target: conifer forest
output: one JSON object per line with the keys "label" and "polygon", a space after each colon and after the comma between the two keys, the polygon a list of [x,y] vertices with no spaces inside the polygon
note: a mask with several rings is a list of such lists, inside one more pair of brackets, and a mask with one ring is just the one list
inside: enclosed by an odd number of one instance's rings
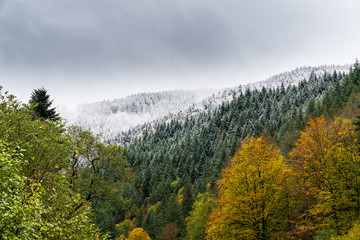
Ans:
{"label": "conifer forest", "polygon": [[347,71],[325,72],[321,75],[313,73],[296,83],[283,82],[279,85],[256,87],[239,86],[230,98],[218,105],[193,114],[183,113],[182,117],[169,117],[151,124],[144,124],[135,132],[122,133],[126,138],[107,138],[84,127],[70,124],[52,105],[51,94],[45,88],[35,89],[29,102],[23,103],[5,89],[0,87],[0,239],[110,239],[125,240],[146,239],[157,240],[298,239],[333,240],[360,239],[360,63],[356,60]]}

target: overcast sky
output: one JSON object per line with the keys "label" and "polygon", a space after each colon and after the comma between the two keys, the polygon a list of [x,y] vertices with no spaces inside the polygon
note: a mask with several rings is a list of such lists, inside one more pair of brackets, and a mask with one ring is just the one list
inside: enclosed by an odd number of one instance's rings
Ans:
{"label": "overcast sky", "polygon": [[57,104],[75,105],[79,102],[88,102],[125,96],[133,93],[177,89],[214,88],[228,87],[264,79],[272,75],[301,66],[352,63],[360,54],[360,0],[174,0],[0,0],[0,85],[24,101],[28,99],[33,89],[44,86]]}

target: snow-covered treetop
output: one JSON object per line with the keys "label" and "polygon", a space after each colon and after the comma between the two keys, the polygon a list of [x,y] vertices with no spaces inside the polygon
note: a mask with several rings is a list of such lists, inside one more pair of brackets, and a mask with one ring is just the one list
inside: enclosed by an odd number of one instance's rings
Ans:
{"label": "snow-covered treetop", "polygon": [[182,90],[157,92],[153,93],[138,93],[124,98],[84,104],[80,105],[77,112],[66,112],[62,113],[62,117],[66,118],[69,124],[76,124],[94,132],[103,134],[104,139],[126,142],[137,136],[141,136],[144,128],[154,130],[157,124],[161,122],[168,122],[174,119],[182,121],[188,116],[196,116],[205,111],[213,110],[224,102],[230,101],[248,88],[252,89],[271,88],[279,87],[282,83],[285,86],[298,84],[302,80],[309,79],[311,75],[316,76],[320,76],[326,73],[333,73],[334,71],[347,73],[350,69],[350,65],[336,66],[338,65],[325,65],[317,67],[299,67],[293,70],[278,74],[262,81],[247,84],[219,90],[198,90],[188,91]]}

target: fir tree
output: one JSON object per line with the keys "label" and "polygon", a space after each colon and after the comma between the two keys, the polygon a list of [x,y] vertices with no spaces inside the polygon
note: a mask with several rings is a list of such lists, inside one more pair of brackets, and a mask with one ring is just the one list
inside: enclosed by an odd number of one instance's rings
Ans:
{"label": "fir tree", "polygon": [[312,97],[309,102],[306,109],[306,114],[308,117],[312,117],[312,116],[316,111],[316,103],[314,97]]}
{"label": "fir tree", "polygon": [[191,211],[194,200],[194,199],[192,191],[192,186],[189,178],[185,181],[187,182],[184,188],[183,193],[183,200],[181,204],[181,205],[183,212],[184,216],[187,217],[189,212]]}
{"label": "fir tree", "polygon": [[43,88],[35,89],[32,93],[29,102],[31,106],[34,106],[34,111],[36,116],[45,119],[47,119],[55,121],[59,119],[59,115],[60,114],[56,113],[55,108],[50,108],[54,100],[50,100],[50,97],[46,89],[42,87]]}

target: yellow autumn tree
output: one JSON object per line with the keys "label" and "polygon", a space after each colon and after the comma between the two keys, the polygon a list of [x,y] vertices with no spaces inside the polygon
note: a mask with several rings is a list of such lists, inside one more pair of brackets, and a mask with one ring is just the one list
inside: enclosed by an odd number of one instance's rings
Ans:
{"label": "yellow autumn tree", "polygon": [[286,225],[285,221],[282,217],[283,212],[282,209],[285,204],[282,204],[283,198],[283,192],[290,172],[285,165],[285,158],[281,156],[280,151],[273,143],[262,137],[258,138],[250,138],[243,142],[241,147],[232,160],[231,165],[222,172],[222,177],[218,184],[219,192],[217,202],[217,206],[210,215],[206,231],[207,239],[275,239],[279,239],[283,238],[281,228]]}
{"label": "yellow autumn tree", "polygon": [[360,212],[360,174],[359,147],[353,124],[348,119],[336,119],[335,121],[325,120],[324,117],[309,120],[305,130],[301,132],[301,136],[295,147],[290,154],[291,160],[291,164],[298,176],[300,182],[307,191],[304,197],[308,203],[302,217],[305,221],[299,221],[299,231],[313,231],[325,229],[332,229],[342,234],[352,226],[353,221],[357,220]]}
{"label": "yellow autumn tree", "polygon": [[129,237],[125,240],[151,240],[149,236],[145,230],[141,228],[136,228],[132,230],[132,231],[129,235]]}

